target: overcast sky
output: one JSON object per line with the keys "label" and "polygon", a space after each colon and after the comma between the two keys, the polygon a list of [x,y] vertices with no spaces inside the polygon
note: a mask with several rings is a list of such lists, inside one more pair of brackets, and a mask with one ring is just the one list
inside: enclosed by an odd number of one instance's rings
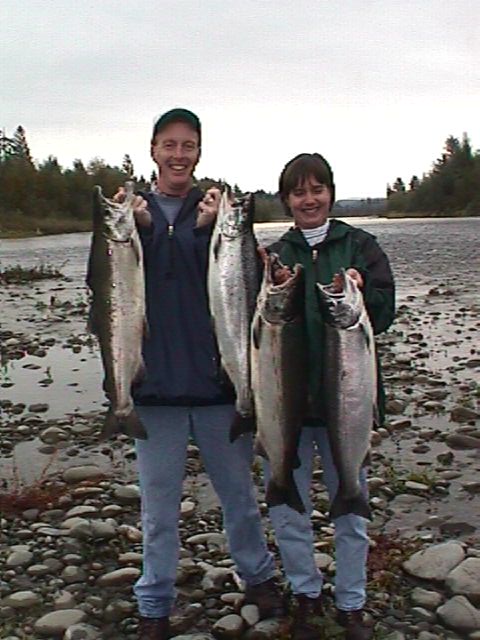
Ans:
{"label": "overcast sky", "polygon": [[334,169],[338,198],[384,196],[386,183],[429,171],[447,136],[468,133],[474,149],[480,148],[480,0],[210,0],[134,0],[0,0],[0,127],[9,135],[21,124],[26,130],[33,158],[40,161],[54,154],[66,168],[78,157],[86,163],[96,156],[119,166],[125,153],[130,153],[137,173],[149,176],[154,166],[149,157],[149,141],[154,118],[175,105],[190,108],[201,117],[203,128],[203,154],[196,174],[235,182],[244,190],[276,190],[278,174],[287,160],[298,153],[318,151],[327,157]]}

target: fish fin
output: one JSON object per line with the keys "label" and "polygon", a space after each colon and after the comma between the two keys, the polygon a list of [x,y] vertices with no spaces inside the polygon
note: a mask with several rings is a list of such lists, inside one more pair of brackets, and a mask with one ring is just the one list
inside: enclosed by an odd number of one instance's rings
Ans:
{"label": "fish fin", "polygon": [[252,341],[254,348],[258,350],[260,347],[262,324],[261,316],[256,315],[253,321],[252,328]]}
{"label": "fish fin", "polygon": [[292,462],[292,466],[294,469],[298,469],[301,465],[301,461],[298,455],[298,453],[296,453],[294,457]]}
{"label": "fish fin", "polygon": [[133,409],[127,416],[116,416],[110,408],[105,418],[100,437],[101,440],[105,440],[111,437],[115,434],[123,433],[134,438],[143,439],[147,439],[147,433],[137,414]]}
{"label": "fish fin", "polygon": [[268,458],[266,451],[261,440],[257,437],[255,440],[254,447],[254,453],[266,459]]}
{"label": "fish fin", "polygon": [[95,335],[98,335],[97,328],[96,315],[94,311],[94,307],[93,304],[91,304],[88,315],[87,320],[87,331]]}
{"label": "fish fin", "polygon": [[367,324],[363,320],[360,324],[360,329],[362,332],[364,336],[368,351],[371,351],[373,346],[372,341],[372,335]]}
{"label": "fish fin", "polygon": [[145,317],[144,316],[143,323],[143,338],[146,339],[150,339],[151,336],[150,329],[147,318]]}
{"label": "fish fin", "polygon": [[255,420],[253,416],[243,416],[236,412],[230,428],[230,442],[234,442],[238,437],[246,433],[255,431]]}
{"label": "fish fin", "polygon": [[133,438],[145,440],[148,439],[147,433],[137,413],[133,409],[130,413],[121,420],[121,426],[122,432],[129,436]]}
{"label": "fish fin", "polygon": [[215,240],[215,242],[213,248],[213,255],[216,261],[217,259],[218,261],[218,256],[220,251],[221,241],[221,236],[222,235],[218,234]]}
{"label": "fish fin", "polygon": [[380,418],[379,409],[377,404],[376,402],[373,406],[373,423],[375,428],[377,428],[381,426],[381,422]]}
{"label": "fish fin", "polygon": [[292,474],[286,487],[281,487],[272,479],[269,480],[266,492],[266,501],[268,506],[271,507],[277,506],[285,504],[299,513],[305,513],[305,508]]}
{"label": "fish fin", "polygon": [[332,521],[339,517],[350,514],[354,514],[372,520],[372,515],[367,498],[361,493],[353,498],[347,499],[343,498],[338,491],[330,508],[329,516]]}
{"label": "fish fin", "polygon": [[106,415],[100,436],[100,440],[105,440],[109,438],[115,434],[120,432],[120,422],[117,416],[109,409]]}
{"label": "fish fin", "polygon": [[143,381],[146,376],[147,372],[145,364],[142,357],[139,365],[137,370],[132,380],[132,386],[135,386],[139,384]]}

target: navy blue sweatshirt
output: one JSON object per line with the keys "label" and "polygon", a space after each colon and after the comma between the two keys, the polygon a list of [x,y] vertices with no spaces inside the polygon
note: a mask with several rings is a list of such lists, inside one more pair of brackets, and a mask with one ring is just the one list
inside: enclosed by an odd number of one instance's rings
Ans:
{"label": "navy blue sweatshirt", "polygon": [[232,388],[227,379],[221,372],[219,355],[209,310],[206,284],[208,261],[208,247],[211,235],[212,225],[196,228],[197,207],[204,194],[195,186],[188,193],[173,226],[169,225],[151,192],[141,194],[148,202],[148,208],[152,216],[152,226],[139,228],[144,251],[148,336],[144,338],[143,353],[147,371],[147,377],[132,390],[136,404],[177,406],[223,404],[234,400]]}

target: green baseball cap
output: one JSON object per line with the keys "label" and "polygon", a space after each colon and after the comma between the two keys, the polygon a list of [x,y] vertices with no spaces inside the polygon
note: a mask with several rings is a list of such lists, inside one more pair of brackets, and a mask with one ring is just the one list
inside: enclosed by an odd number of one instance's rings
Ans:
{"label": "green baseball cap", "polygon": [[152,145],[157,134],[170,123],[180,121],[188,124],[197,132],[199,140],[199,146],[201,146],[201,124],[197,115],[188,109],[180,108],[175,108],[166,112],[159,117],[154,126],[152,136]]}

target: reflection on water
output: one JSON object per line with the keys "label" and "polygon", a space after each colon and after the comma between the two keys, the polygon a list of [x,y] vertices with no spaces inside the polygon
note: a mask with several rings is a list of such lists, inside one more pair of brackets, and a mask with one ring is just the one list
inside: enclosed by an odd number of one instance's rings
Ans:
{"label": "reflection on water", "polygon": [[103,377],[102,366],[98,351],[84,347],[78,355],[69,350],[55,345],[50,347],[46,358],[31,356],[27,356],[19,360],[10,360],[2,366],[0,378],[0,389],[1,397],[6,397],[14,403],[24,403],[28,406],[32,404],[45,403],[49,405],[48,418],[60,418],[67,413],[86,412],[101,408],[105,399],[101,388]]}

